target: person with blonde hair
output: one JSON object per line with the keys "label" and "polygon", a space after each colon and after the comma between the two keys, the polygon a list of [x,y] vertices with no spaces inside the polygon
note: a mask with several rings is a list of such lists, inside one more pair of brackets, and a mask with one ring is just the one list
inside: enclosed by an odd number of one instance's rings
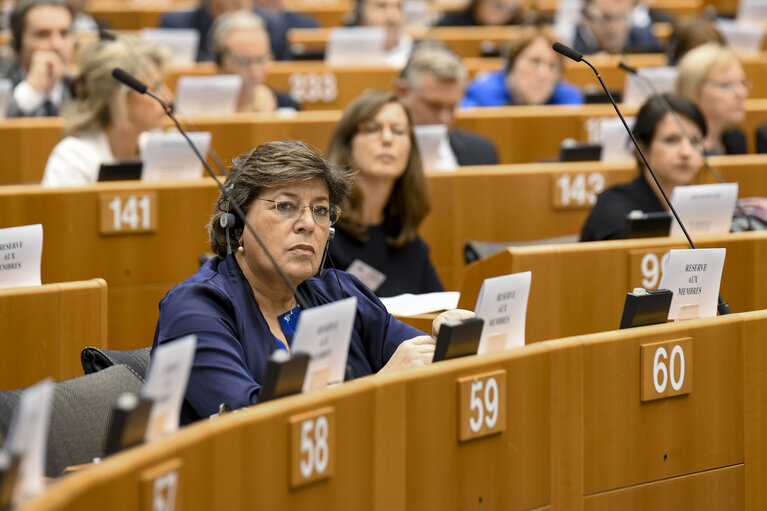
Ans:
{"label": "person with blonde hair", "polygon": [[344,215],[338,223],[336,236],[330,246],[331,262],[356,276],[380,296],[391,296],[407,293],[423,293],[443,290],[430,260],[428,247],[418,235],[418,228],[430,209],[426,180],[414,136],[410,114],[394,93],[371,91],[359,96],[347,106],[332,135],[327,153],[328,159],[337,167],[357,174],[350,194],[341,205]]}
{"label": "person with blonde hair", "polygon": [[75,98],[62,112],[66,122],[63,139],[54,148],[47,162],[42,184],[48,187],[77,186],[96,181],[101,164],[124,160],[136,160],[140,157],[139,138],[142,133],[160,127],[165,113],[162,107],[151,97],[140,94],[113,78],[112,71],[118,66],[147,85],[149,89],[170,103],[170,94],[163,84],[165,66],[170,57],[167,50],[159,46],[138,40],[120,38],[112,41],[91,41],[81,48],[78,57],[80,73],[75,83]]}
{"label": "person with blonde hair", "polygon": [[234,74],[242,76],[242,85],[237,106],[238,112],[271,112],[281,108],[300,109],[300,105],[287,94],[275,91],[265,85],[267,64],[272,60],[271,45],[264,21],[257,15],[249,11],[237,11],[221,15],[213,24],[210,31],[211,49],[219,72],[223,74]]}
{"label": "person with blonde hair", "polygon": [[727,47],[712,42],[697,47],[689,51],[678,64],[678,74],[675,87],[677,92],[695,103],[702,112],[706,121],[708,133],[703,144],[704,150],[709,154],[741,154],[746,152],[745,136],[737,127],[745,118],[745,104],[751,85],[735,52]]}

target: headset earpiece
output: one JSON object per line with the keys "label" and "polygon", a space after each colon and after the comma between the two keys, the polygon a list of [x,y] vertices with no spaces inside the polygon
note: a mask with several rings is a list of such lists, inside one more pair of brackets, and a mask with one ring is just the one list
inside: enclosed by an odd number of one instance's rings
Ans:
{"label": "headset earpiece", "polygon": [[222,214],[219,220],[220,226],[225,229],[234,229],[236,225],[236,217],[232,214],[228,212]]}
{"label": "headset earpiece", "polygon": [[328,236],[328,242],[334,239],[336,232],[335,228],[334,227],[330,227],[329,229]]}

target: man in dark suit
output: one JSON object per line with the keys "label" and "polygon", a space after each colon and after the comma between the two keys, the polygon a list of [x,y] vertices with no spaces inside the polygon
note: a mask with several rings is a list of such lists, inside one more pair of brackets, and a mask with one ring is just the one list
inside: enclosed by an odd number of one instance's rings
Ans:
{"label": "man in dark suit", "polygon": [[168,12],[163,15],[160,21],[160,28],[193,28],[198,30],[200,34],[197,61],[213,61],[209,38],[209,31],[214,21],[222,14],[240,10],[252,10],[264,20],[269,36],[273,56],[277,60],[288,60],[292,57],[287,40],[287,31],[298,26],[305,27],[312,25],[312,20],[301,17],[302,24],[295,25],[297,18],[293,16],[284,16],[285,13],[279,13],[254,7],[252,0],[204,0],[198,7],[190,11],[178,11]]}
{"label": "man in dark suit", "polygon": [[650,27],[639,27],[634,24],[632,18],[632,12],[636,4],[636,0],[585,0],[582,12],[582,20],[576,25],[573,49],[585,54],[593,54],[601,51],[611,53],[655,53],[664,51],[661,45],[652,32]]}
{"label": "man in dark suit", "polygon": [[13,87],[8,103],[7,115],[11,117],[30,116],[57,116],[62,103],[72,99],[71,81],[68,76],[69,69],[74,53],[75,42],[72,30],[73,17],[70,9],[63,0],[22,0],[17,2],[10,16],[10,21],[15,58],[5,62],[0,68],[0,75],[11,80]]}
{"label": "man in dark suit", "polygon": [[490,165],[498,163],[497,151],[493,143],[484,137],[465,131],[453,129],[456,108],[463,96],[467,78],[467,71],[461,57],[447,47],[439,43],[430,42],[417,45],[395,86],[399,98],[409,110],[415,125],[443,124],[447,126],[449,147],[440,147],[437,157],[439,167],[444,168],[470,165]]}

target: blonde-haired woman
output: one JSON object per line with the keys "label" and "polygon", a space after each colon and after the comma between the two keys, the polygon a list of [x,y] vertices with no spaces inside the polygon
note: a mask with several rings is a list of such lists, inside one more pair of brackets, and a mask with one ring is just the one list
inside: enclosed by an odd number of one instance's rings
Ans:
{"label": "blonde-haired woman", "polygon": [[92,41],[83,46],[78,55],[80,73],[75,86],[75,100],[63,109],[62,114],[66,121],[63,140],[54,148],[47,162],[42,182],[43,186],[50,187],[80,186],[97,181],[100,164],[111,163],[122,160],[136,160],[140,158],[139,138],[142,133],[161,126],[164,114],[162,107],[149,96],[139,94],[111,77],[113,68],[120,67],[146,84],[154,92],[170,102],[170,94],[163,84],[164,71],[169,55],[165,49],[153,44],[133,39],[123,38],[111,41]]}
{"label": "blonde-haired woman", "polygon": [[731,49],[712,42],[697,47],[689,51],[678,64],[678,73],[676,85],[677,92],[694,102],[702,112],[706,121],[708,133],[703,144],[705,151],[709,154],[741,154],[746,152],[746,144],[744,134],[736,127],[745,119],[745,102],[751,85],[746,76],[737,54]]}

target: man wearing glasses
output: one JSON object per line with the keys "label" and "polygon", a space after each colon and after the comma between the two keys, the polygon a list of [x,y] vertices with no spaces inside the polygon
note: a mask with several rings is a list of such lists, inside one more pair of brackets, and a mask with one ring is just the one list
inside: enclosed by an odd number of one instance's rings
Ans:
{"label": "man wearing glasses", "polygon": [[241,75],[243,81],[237,107],[238,112],[271,112],[282,108],[299,110],[301,106],[287,94],[274,91],[265,84],[267,63],[271,60],[270,40],[260,17],[246,10],[225,14],[218,18],[211,28],[211,42],[212,52],[220,73]]}
{"label": "man wearing glasses", "polygon": [[661,44],[652,32],[650,27],[640,27],[634,24],[632,17],[632,12],[636,5],[636,0],[585,0],[582,12],[582,20],[576,25],[573,49],[585,54],[592,54],[600,52],[615,53],[654,53],[663,51]]}

